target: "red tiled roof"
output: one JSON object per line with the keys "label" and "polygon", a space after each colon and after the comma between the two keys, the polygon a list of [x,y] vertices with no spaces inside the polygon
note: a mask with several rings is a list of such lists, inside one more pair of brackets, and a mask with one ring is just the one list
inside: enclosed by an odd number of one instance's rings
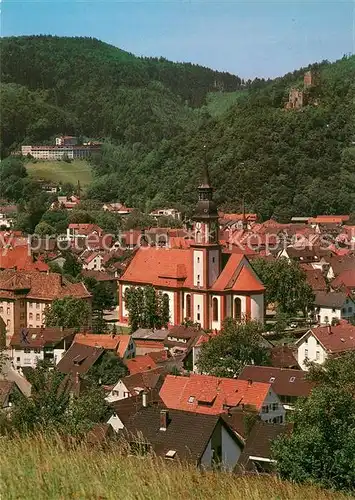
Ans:
{"label": "red tiled roof", "polygon": [[129,335],[119,335],[119,345],[118,352],[120,357],[123,358],[124,358],[126,352],[130,342],[131,338],[131,336]]}
{"label": "red tiled roof", "polygon": [[214,291],[232,290],[244,292],[257,291],[263,292],[265,288],[251,267],[246,257],[241,254],[232,254],[229,259],[226,265],[212,287]]}
{"label": "red tiled roof", "polygon": [[299,365],[293,353],[293,349],[288,345],[279,345],[271,347],[271,363],[273,367],[282,368],[287,368],[300,369]]}
{"label": "red tiled roof", "polygon": [[53,346],[59,343],[64,339],[72,340],[74,336],[74,329],[62,329],[59,327],[48,327],[44,328],[26,328],[23,332],[23,336],[20,330],[16,331],[12,337],[10,343],[11,347],[30,348],[37,348],[47,346]]}
{"label": "red tiled roof", "polygon": [[305,379],[307,373],[302,370],[280,368],[265,366],[261,366],[249,365],[244,367],[244,368],[238,378],[245,381],[250,380],[254,382],[259,382],[270,383],[274,391],[277,395],[284,396],[308,397],[314,385]]}
{"label": "red tiled roof", "polygon": [[49,267],[47,264],[40,260],[36,262],[32,258],[30,249],[28,245],[24,246],[16,246],[13,248],[4,248],[0,249],[0,269],[14,269],[30,271],[48,271]]}
{"label": "red tiled roof", "polygon": [[191,239],[187,239],[183,237],[170,237],[169,240],[169,246],[170,248],[179,249],[186,249],[190,248],[190,247],[193,242],[193,240]]}
{"label": "red tiled roof", "polygon": [[343,286],[343,285],[348,288],[352,289],[355,288],[355,269],[350,269],[342,272],[333,280],[331,284],[333,288],[339,288]]}
{"label": "red tiled roof", "polygon": [[168,408],[207,414],[216,415],[227,411],[225,406],[235,407],[243,405],[248,405],[260,410],[266,397],[270,389],[270,384],[256,382],[250,385],[248,381],[233,379],[221,378],[205,375],[193,375],[186,377],[167,375],[163,385],[160,391],[160,396],[164,403]]}
{"label": "red tiled roof", "polygon": [[305,271],[307,283],[311,286],[312,290],[317,291],[326,291],[327,289],[327,284],[321,270],[319,269],[314,269],[311,265],[307,264],[301,264],[301,268]]}
{"label": "red tiled roof", "polygon": [[84,260],[87,264],[89,263],[95,258],[100,255],[98,252],[93,252],[87,256]]}
{"label": "red tiled roof", "polygon": [[162,350],[158,351],[152,351],[145,354],[147,355],[156,363],[163,362],[167,360],[168,358],[168,351],[166,350]]}
{"label": "red tiled roof", "polygon": [[192,277],[191,262],[191,254],[189,250],[150,248],[139,248],[122,276],[120,280],[130,282],[150,284],[158,286],[173,287],[180,287],[190,282]]}
{"label": "red tiled roof", "polygon": [[90,223],[70,223],[68,227],[69,229],[73,229],[77,231],[79,235],[80,234],[83,234],[88,235],[94,232],[95,231],[100,234],[103,232],[101,228],[98,225]]}
{"label": "red tiled roof", "polygon": [[8,270],[0,271],[0,291],[2,296],[12,296],[15,294],[21,294],[30,299],[52,300],[69,296],[77,298],[88,298],[92,296],[88,291],[83,283],[70,283],[65,281],[60,274],[54,273],[33,272],[12,270]]}
{"label": "red tiled roof", "polygon": [[108,272],[104,271],[88,270],[82,270],[81,275],[85,277],[90,277],[94,278],[98,281],[104,281],[102,282],[109,281],[116,281],[118,280],[113,273]]}
{"label": "red tiled roof", "polygon": [[194,345],[194,347],[198,347],[204,343],[209,341],[211,337],[212,337],[218,334],[215,332],[211,332],[213,333],[202,333],[198,338]]}
{"label": "red tiled roof", "polygon": [[107,350],[112,350],[117,351],[119,343],[119,336],[114,336],[107,334],[102,334],[80,333],[76,333],[74,341],[83,345],[95,347],[100,347]]}
{"label": "red tiled roof", "polygon": [[[129,282],[150,284],[163,287],[192,287],[192,260],[190,250],[172,249],[144,248],[139,248],[124,273],[120,279],[123,282]],[[211,288],[216,291],[233,290],[244,292],[261,292],[265,289],[251,267],[247,259],[241,254],[232,254],[223,270]]]}
{"label": "red tiled roof", "polygon": [[349,215],[338,215],[340,216],[334,215],[319,215],[316,217],[308,219],[308,223],[320,223],[324,224],[331,223],[340,223],[345,222],[349,220]]}
{"label": "red tiled roof", "polygon": [[138,348],[148,348],[153,349],[164,350],[164,343],[162,342],[154,341],[139,339],[134,339],[134,341],[137,349]]}
{"label": "red tiled roof", "polygon": [[57,365],[57,369],[63,373],[76,373],[85,374],[96,362],[105,351],[102,348],[94,347],[73,342],[69,349],[67,350],[62,358]]}
{"label": "red tiled roof", "polygon": [[241,221],[245,219],[246,220],[251,222],[255,222],[257,219],[257,214],[253,213],[244,213],[246,214],[240,213],[239,214],[233,213],[227,213],[219,212],[219,217],[220,217],[227,220],[234,221]]}
{"label": "red tiled roof", "polygon": [[135,358],[123,360],[128,369],[130,373],[130,375],[149,370],[157,368],[157,365],[149,355],[144,355],[140,356],[136,356]]}

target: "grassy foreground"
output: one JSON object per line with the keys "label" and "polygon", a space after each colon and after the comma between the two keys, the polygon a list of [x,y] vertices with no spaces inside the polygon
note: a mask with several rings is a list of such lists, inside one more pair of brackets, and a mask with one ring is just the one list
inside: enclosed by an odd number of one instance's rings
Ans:
{"label": "grassy foreground", "polygon": [[227,500],[281,500],[346,499],[343,495],[320,490],[316,488],[294,485],[269,477],[239,477],[224,473],[200,472],[193,468],[154,459],[122,456],[117,451],[90,449],[84,447],[67,449],[57,440],[50,440],[42,437],[17,439],[0,438],[0,500],[25,498],[29,500],[54,499],[147,500],[179,500],[194,499],[203,500],[212,498]]}
{"label": "grassy foreground", "polygon": [[35,163],[31,162],[27,163],[26,166],[29,176],[30,176],[36,179],[42,179],[56,183],[62,182],[63,183],[69,182],[76,185],[79,179],[82,188],[90,184],[92,180],[92,173],[90,165],[84,160],[73,160],[70,164],[63,161],[40,161],[40,160]]}

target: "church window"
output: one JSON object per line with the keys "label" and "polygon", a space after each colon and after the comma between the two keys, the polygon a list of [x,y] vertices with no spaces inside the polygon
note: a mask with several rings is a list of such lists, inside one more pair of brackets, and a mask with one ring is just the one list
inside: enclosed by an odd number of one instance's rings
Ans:
{"label": "church window", "polygon": [[186,316],[187,318],[191,318],[191,295],[187,294],[189,295],[186,295]]}
{"label": "church window", "polygon": [[218,300],[217,298],[213,298],[212,303],[213,321],[218,321],[219,317],[218,312]]}
{"label": "church window", "polygon": [[237,298],[234,299],[234,319],[236,319],[238,321],[242,320],[241,319],[241,299],[237,297]]}
{"label": "church window", "polygon": [[197,263],[200,263],[200,257],[197,257]]}

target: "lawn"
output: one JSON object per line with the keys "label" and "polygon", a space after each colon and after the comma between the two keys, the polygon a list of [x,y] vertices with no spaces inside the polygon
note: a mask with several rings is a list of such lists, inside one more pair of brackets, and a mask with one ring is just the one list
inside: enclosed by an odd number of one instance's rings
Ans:
{"label": "lawn", "polygon": [[69,182],[76,185],[79,179],[82,188],[83,186],[84,188],[90,184],[92,180],[92,173],[90,165],[84,160],[73,160],[70,164],[63,161],[37,161],[36,163],[32,162],[27,163],[26,166],[29,176],[30,176],[36,179],[41,179],[54,182],[52,183],[64,183]]}

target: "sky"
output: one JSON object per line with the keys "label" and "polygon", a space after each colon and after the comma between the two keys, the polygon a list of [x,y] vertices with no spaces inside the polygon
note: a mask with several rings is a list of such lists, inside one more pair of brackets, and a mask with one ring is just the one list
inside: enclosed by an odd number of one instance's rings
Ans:
{"label": "sky", "polygon": [[290,0],[243,0],[224,0],[220,1],[204,0],[163,0],[157,1],[83,0],[1,0],[1,36],[48,34],[63,36],[87,36],[94,37],[140,56],[162,56],[170,60],[198,63],[218,70],[231,72],[244,78],[267,77],[279,76],[310,63],[327,59],[332,61],[355,51],[355,0],[306,0],[294,2]]}

